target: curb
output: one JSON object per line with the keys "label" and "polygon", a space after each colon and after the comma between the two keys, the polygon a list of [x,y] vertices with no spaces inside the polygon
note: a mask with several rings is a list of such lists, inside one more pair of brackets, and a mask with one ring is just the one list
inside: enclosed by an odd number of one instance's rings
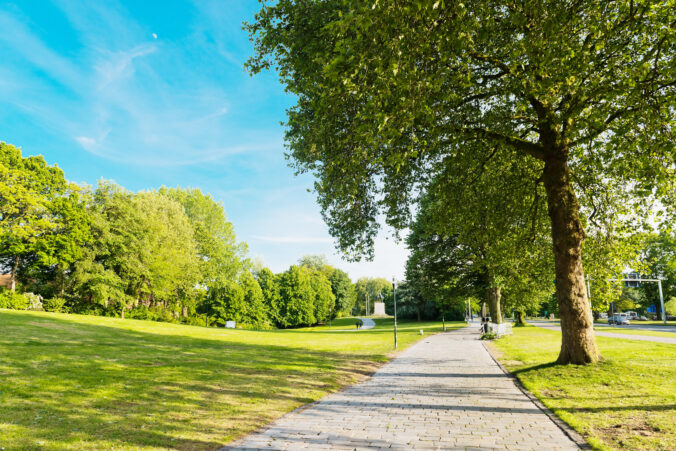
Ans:
{"label": "curb", "polygon": [[593,449],[591,445],[585,440],[583,436],[558,417],[536,397],[522,385],[521,381],[504,367],[487,344],[483,341],[482,344],[492,359],[505,374],[508,377],[513,380],[515,384],[531,401],[534,404],[556,424],[580,449],[587,450]]}

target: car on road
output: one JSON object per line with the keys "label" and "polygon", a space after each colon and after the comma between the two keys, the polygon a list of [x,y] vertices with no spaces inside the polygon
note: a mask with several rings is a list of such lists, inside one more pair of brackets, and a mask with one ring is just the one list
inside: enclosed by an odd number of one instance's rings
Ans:
{"label": "car on road", "polygon": [[623,313],[622,314],[618,314],[611,316],[608,320],[608,324],[623,325],[629,325],[630,323],[627,315]]}

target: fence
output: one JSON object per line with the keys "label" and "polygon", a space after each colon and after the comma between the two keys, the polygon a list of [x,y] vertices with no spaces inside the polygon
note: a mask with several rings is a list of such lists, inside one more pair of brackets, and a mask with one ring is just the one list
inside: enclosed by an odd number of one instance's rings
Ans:
{"label": "fence", "polygon": [[512,335],[512,323],[502,323],[498,324],[494,323],[489,323],[489,331],[493,333],[498,337],[505,335]]}

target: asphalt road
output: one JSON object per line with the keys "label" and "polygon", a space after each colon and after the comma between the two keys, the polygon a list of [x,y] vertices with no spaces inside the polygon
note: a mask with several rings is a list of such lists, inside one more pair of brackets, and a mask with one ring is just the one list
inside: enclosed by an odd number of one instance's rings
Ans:
{"label": "asphalt road", "polygon": [[[633,334],[621,334],[622,329],[626,329],[653,330],[661,332],[676,332],[676,327],[672,326],[631,325],[625,325],[623,326],[615,326],[617,332],[595,331],[596,335],[599,336],[646,341],[658,342],[663,343],[676,344],[676,335],[673,337],[664,337]],[[560,331],[561,329],[557,321],[545,321],[529,320],[528,323],[538,327]]]}

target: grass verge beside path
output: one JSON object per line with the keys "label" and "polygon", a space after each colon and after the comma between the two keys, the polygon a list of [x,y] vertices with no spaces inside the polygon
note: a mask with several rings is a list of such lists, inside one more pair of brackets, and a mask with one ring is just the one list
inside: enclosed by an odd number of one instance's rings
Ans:
{"label": "grass verge beside path", "polygon": [[664,332],[648,330],[635,329],[631,329],[620,326],[615,327],[609,326],[603,325],[605,326],[595,326],[594,331],[615,333],[619,334],[636,335],[652,336],[672,338],[676,338],[676,332]]}
{"label": "grass verge beside path", "polygon": [[560,332],[534,327],[514,328],[514,334],[493,342],[490,345],[507,369],[517,376],[524,386],[536,396],[557,415],[580,433],[597,449],[676,449],[676,345],[602,337],[597,338],[604,361],[596,365],[583,366],[571,365],[562,366],[551,364],[557,358],[561,337]]}
{"label": "grass verge beside path", "polygon": [[[352,333],[317,329],[261,331],[230,330],[101,317],[0,310],[0,449],[215,449],[231,440],[260,427],[285,413],[372,373],[392,350],[392,332],[378,319],[380,328]],[[419,328],[431,333],[441,331],[441,323],[401,323],[399,327],[400,350],[420,339]],[[450,327],[462,327],[461,322]]]}

